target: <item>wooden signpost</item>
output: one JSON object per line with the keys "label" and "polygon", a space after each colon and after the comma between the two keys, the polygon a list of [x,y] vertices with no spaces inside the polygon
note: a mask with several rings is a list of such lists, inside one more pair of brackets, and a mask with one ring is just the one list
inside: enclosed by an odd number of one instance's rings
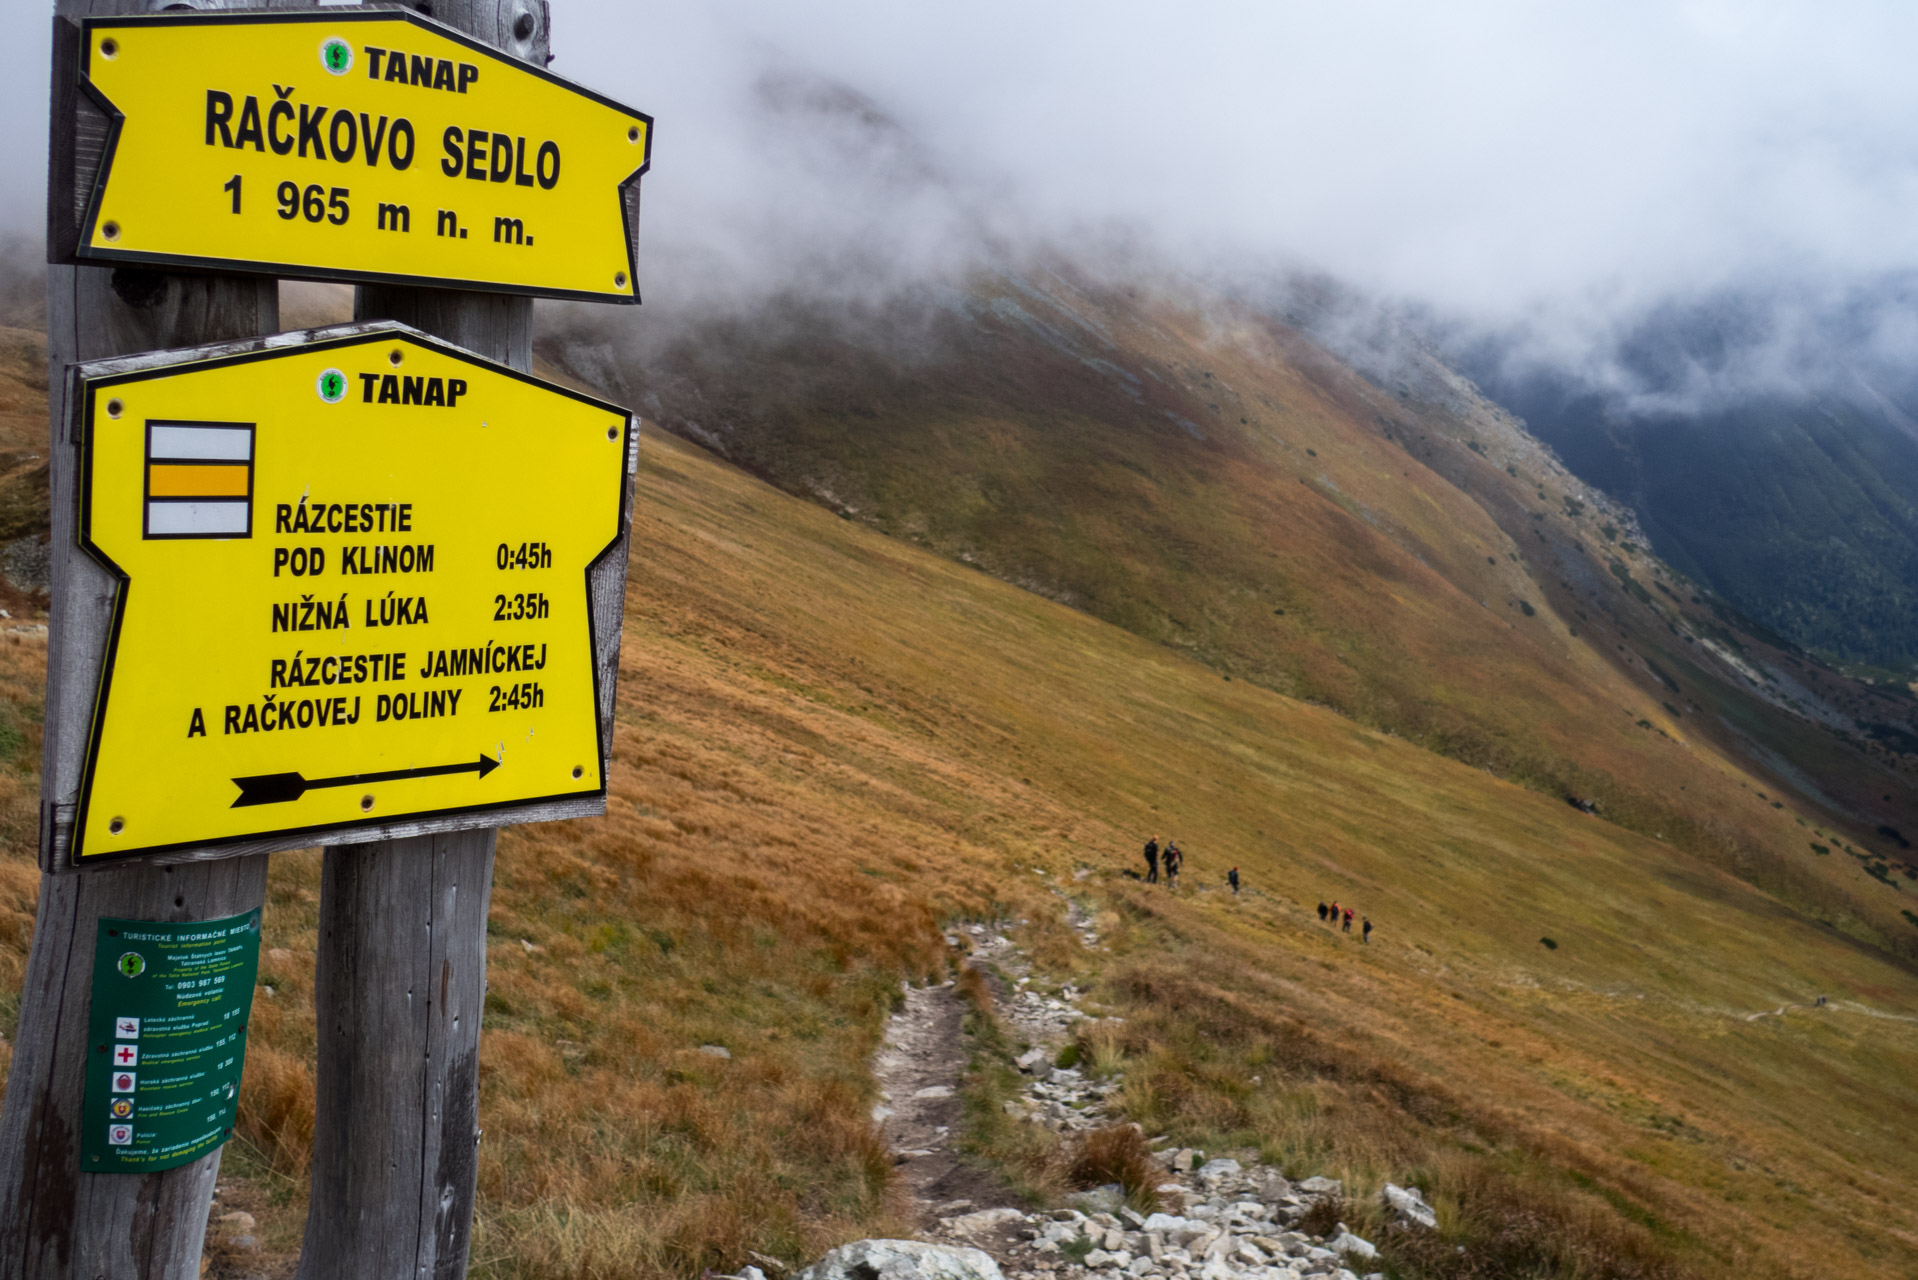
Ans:
{"label": "wooden signpost", "polygon": [[[272,13],[147,13],[139,0],[58,0],[48,216],[53,585],[42,809],[40,907],[0,1129],[0,1280],[197,1278],[207,1215],[238,1080],[269,852],[326,840],[317,967],[318,1109],[303,1278],[461,1277],[466,1269],[479,1143],[477,1055],[496,826],[603,812],[638,424],[621,409],[530,379],[531,294],[633,302],[638,179],[651,149],[652,120],[546,74],[547,8],[540,0],[436,0],[431,22],[406,11],[277,5]],[[278,274],[359,282],[355,325],[276,336]]]}

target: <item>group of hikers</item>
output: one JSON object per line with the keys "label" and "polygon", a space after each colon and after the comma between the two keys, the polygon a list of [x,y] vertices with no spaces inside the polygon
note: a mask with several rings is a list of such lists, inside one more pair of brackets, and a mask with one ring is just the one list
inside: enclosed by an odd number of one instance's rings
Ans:
{"label": "group of hikers", "polygon": [[[1321,921],[1341,928],[1342,932],[1351,933],[1355,913],[1350,907],[1343,907],[1336,900],[1329,905],[1322,900],[1318,905],[1318,914]],[[1370,919],[1361,916],[1362,926],[1362,940],[1369,945],[1369,938],[1374,927]]]}
{"label": "group of hikers", "polygon": [[[1168,839],[1162,847],[1157,836],[1152,836],[1145,844],[1143,853],[1147,866],[1146,883],[1159,883],[1162,863],[1164,867],[1166,882],[1171,889],[1177,887],[1185,855],[1175,841]],[[1227,874],[1227,882],[1234,896],[1240,894],[1241,885],[1239,869],[1234,865]]]}
{"label": "group of hikers", "polygon": [[1168,887],[1176,888],[1184,856],[1176,843],[1168,838],[1162,849],[1157,836],[1148,839],[1144,847],[1144,855],[1147,866],[1146,883],[1158,883],[1160,878],[1160,867],[1163,862]]}
{"label": "group of hikers", "polygon": [[[1146,883],[1158,884],[1162,865],[1169,888],[1177,887],[1184,856],[1176,842],[1169,839],[1162,846],[1158,837],[1153,835],[1144,845],[1143,853],[1147,866]],[[1354,910],[1335,901],[1329,904],[1321,900],[1317,905],[1320,920],[1349,934],[1353,931]],[[1232,866],[1225,879],[1236,897],[1241,892],[1241,879],[1238,866]],[[1370,919],[1359,915],[1362,941],[1368,945],[1374,927]]]}

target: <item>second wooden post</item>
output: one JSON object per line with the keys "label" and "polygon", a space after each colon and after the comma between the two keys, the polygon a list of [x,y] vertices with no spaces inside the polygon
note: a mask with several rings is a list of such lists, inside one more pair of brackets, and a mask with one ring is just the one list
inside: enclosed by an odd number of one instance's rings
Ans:
{"label": "second wooden post", "polygon": [[[317,1113],[309,1213],[299,1280],[454,1278],[466,1275],[478,1171],[478,1048],[485,993],[486,930],[497,830],[484,829],[325,849],[315,991],[318,1041]],[[532,301],[526,298],[434,289],[365,286],[357,290],[355,319],[395,319],[525,372],[531,365]],[[548,47],[546,5],[459,0],[435,5],[434,18],[542,67]]]}

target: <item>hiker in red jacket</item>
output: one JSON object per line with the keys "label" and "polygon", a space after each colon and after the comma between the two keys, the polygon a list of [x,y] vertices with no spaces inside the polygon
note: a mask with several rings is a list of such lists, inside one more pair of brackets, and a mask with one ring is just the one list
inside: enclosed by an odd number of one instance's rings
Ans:
{"label": "hiker in red jacket", "polygon": [[1343,915],[1343,920],[1342,931],[1346,933],[1350,933],[1354,914],[1353,910],[1349,908],[1345,908]]}

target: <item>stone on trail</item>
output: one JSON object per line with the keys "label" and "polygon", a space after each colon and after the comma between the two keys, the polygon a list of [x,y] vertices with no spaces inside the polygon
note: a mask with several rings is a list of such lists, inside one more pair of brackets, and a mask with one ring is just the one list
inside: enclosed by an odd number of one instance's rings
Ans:
{"label": "stone on trail", "polygon": [[933,1100],[949,1098],[954,1095],[954,1087],[945,1085],[936,1085],[922,1088],[916,1091],[913,1095],[914,1099]]}
{"label": "stone on trail", "polygon": [[698,1047],[700,1053],[719,1059],[729,1060],[732,1056],[729,1050],[723,1046],[715,1044],[704,1044]]}
{"label": "stone on trail", "polygon": [[765,1274],[759,1267],[749,1264],[741,1269],[738,1275],[740,1280],[767,1280]]}
{"label": "stone on trail", "polygon": [[1185,1217],[1163,1213],[1154,1213],[1145,1219],[1140,1229],[1150,1233],[1165,1233],[1185,1229],[1190,1225]]}
{"label": "stone on trail", "polygon": [[1124,1189],[1119,1183],[1110,1183],[1088,1191],[1078,1193],[1069,1198],[1073,1206],[1088,1214],[1111,1214],[1124,1204]]}
{"label": "stone on trail", "polygon": [[946,1220],[944,1225],[957,1234],[975,1235],[1012,1222],[1024,1222],[1026,1215],[1018,1208],[1002,1207],[972,1212]]}
{"label": "stone on trail", "polygon": [[1428,1228],[1437,1228],[1437,1218],[1435,1210],[1424,1200],[1417,1188],[1402,1188],[1389,1183],[1383,1188],[1382,1197],[1388,1207],[1397,1213],[1404,1221]]}
{"label": "stone on trail", "polygon": [[1367,1262],[1377,1259],[1378,1251],[1373,1244],[1353,1234],[1341,1222],[1338,1234],[1326,1243],[1328,1249],[1342,1258],[1354,1257]]}
{"label": "stone on trail", "polygon": [[1209,1161],[1196,1172],[1201,1179],[1213,1179],[1231,1176],[1235,1177],[1241,1174],[1242,1168],[1238,1161],[1228,1158],[1219,1158]]}
{"label": "stone on trail", "polygon": [[1342,1181],[1315,1175],[1297,1184],[1299,1190],[1315,1196],[1338,1195],[1342,1189]]}
{"label": "stone on trail", "polygon": [[867,1239],[841,1246],[799,1273],[794,1280],[1005,1280],[993,1257],[980,1250],[966,1247],[937,1245],[905,1240]]}
{"label": "stone on trail", "polygon": [[1044,1046],[1035,1046],[1016,1059],[1016,1064],[1021,1071],[1037,1075],[1043,1080],[1050,1072],[1050,1055]]}

